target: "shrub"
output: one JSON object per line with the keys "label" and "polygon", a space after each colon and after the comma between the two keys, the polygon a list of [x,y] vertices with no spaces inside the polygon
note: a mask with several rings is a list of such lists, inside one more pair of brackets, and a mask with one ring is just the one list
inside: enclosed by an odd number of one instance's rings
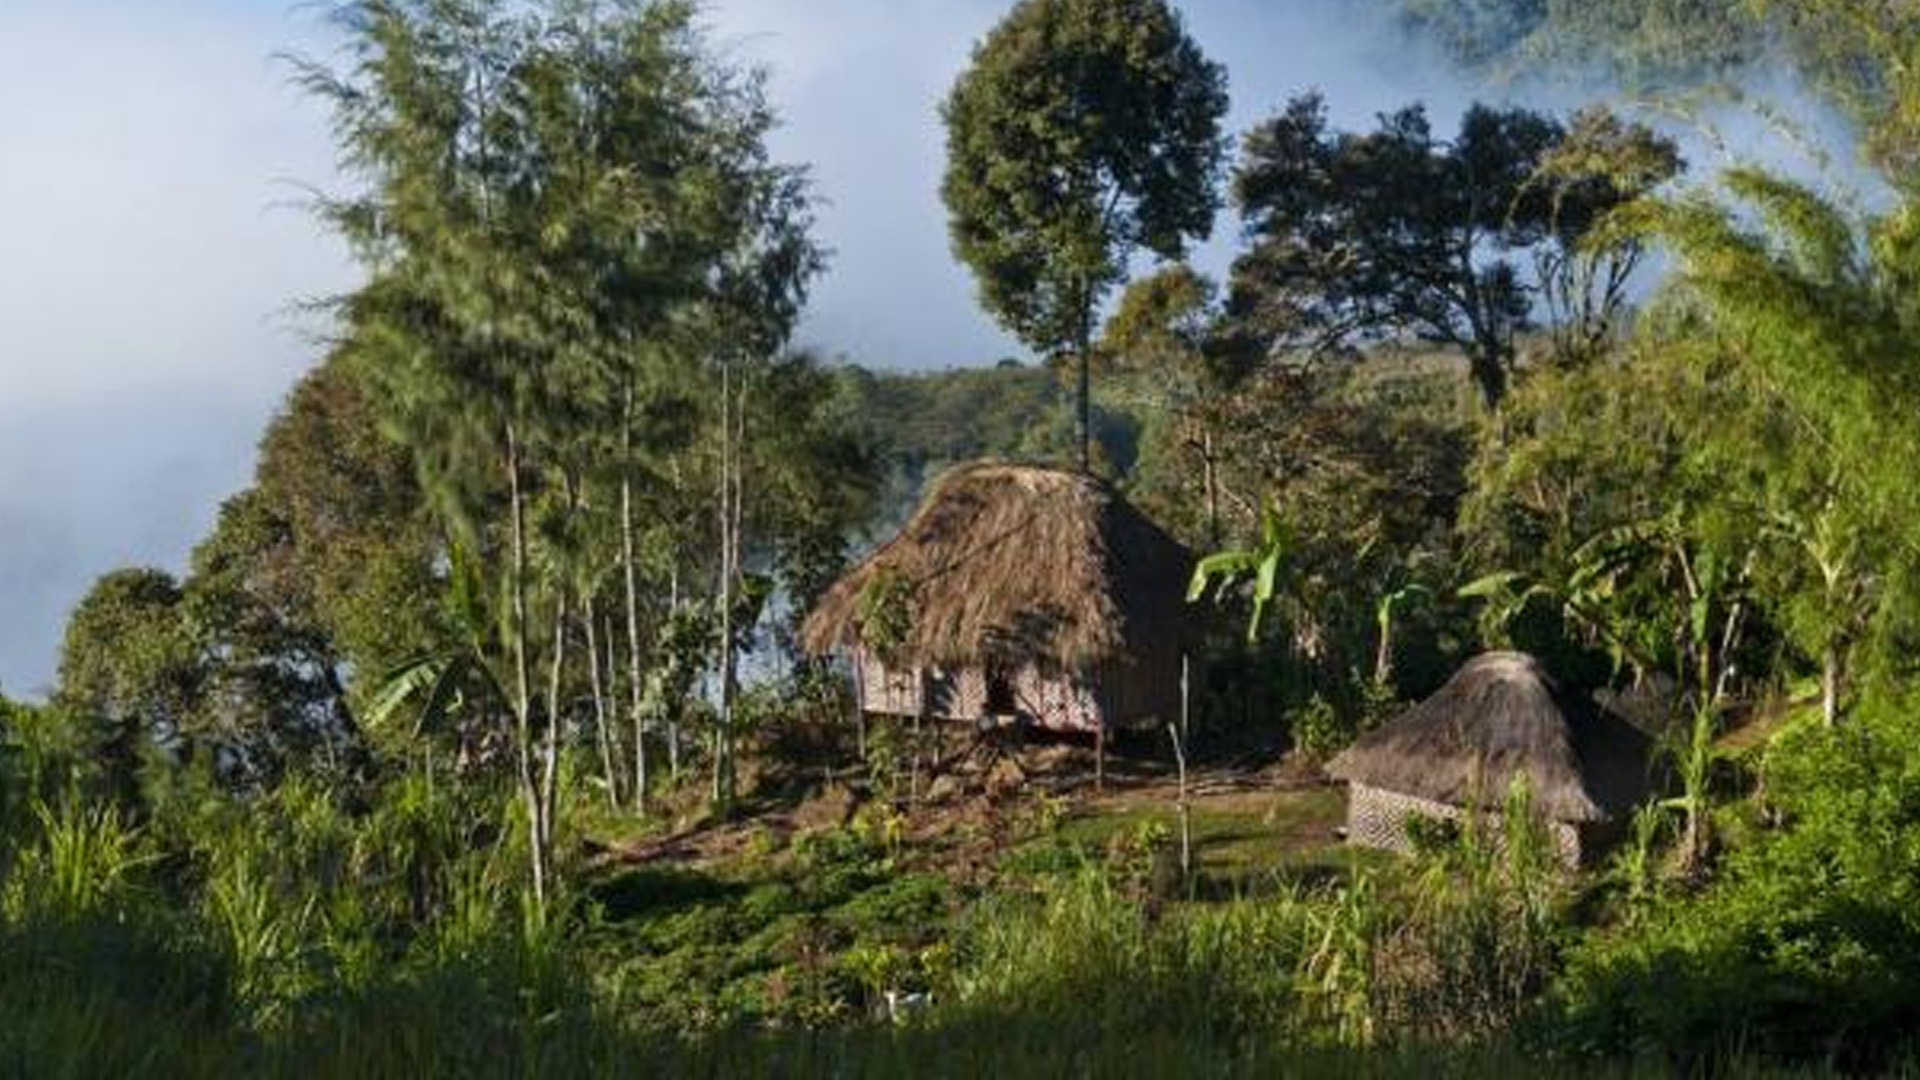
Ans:
{"label": "shrub", "polygon": [[1691,1061],[1710,1060],[1736,1049],[1794,1060],[1836,1061],[1853,1068],[1882,1068],[1909,1049],[1920,1014],[1920,797],[1920,723],[1905,702],[1867,703],[1838,730],[1804,726],[1783,731],[1766,753],[1769,812],[1785,824],[1756,834],[1727,857],[1715,882],[1701,893],[1650,908],[1626,927],[1596,934],[1574,951],[1555,997],[1553,1021],[1541,1035],[1557,1048],[1598,1056],[1628,1048]]}
{"label": "shrub", "polygon": [[1324,760],[1331,757],[1351,743],[1355,735],[1355,729],[1324,696],[1317,693],[1289,714],[1289,729],[1295,746],[1316,760]]}

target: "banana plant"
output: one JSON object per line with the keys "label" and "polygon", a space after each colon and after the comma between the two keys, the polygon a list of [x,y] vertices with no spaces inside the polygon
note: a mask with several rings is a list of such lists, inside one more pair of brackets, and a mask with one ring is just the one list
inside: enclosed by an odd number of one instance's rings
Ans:
{"label": "banana plant", "polygon": [[457,545],[450,551],[446,604],[449,620],[466,641],[404,660],[388,672],[369,702],[365,716],[372,730],[391,732],[401,725],[411,706],[413,718],[405,730],[410,742],[447,729],[463,714],[506,706],[508,697],[496,674],[485,661],[490,622],[484,597],[484,580],[475,561]]}
{"label": "banana plant", "polygon": [[1393,653],[1393,632],[1397,614],[1432,599],[1432,590],[1418,582],[1410,582],[1384,594],[1376,603],[1375,614],[1377,642],[1374,670],[1374,680],[1377,686],[1386,687],[1392,682]]}
{"label": "banana plant", "polygon": [[1708,624],[1724,605],[1731,583],[1712,551],[1695,551],[1676,520],[1663,518],[1624,524],[1596,534],[1573,551],[1563,572],[1547,579],[1512,570],[1489,574],[1458,589],[1459,598],[1482,600],[1481,631],[1490,644],[1510,643],[1509,627],[1534,601],[1547,601],[1609,653],[1616,667],[1645,672],[1667,668],[1663,657],[1689,657],[1708,636]]}
{"label": "banana plant", "polygon": [[1510,644],[1508,627],[1535,599],[1554,594],[1551,589],[1518,571],[1499,571],[1477,579],[1459,588],[1456,595],[1461,599],[1480,600],[1485,603],[1480,618],[1481,637],[1491,646]]}
{"label": "banana plant", "polygon": [[1281,596],[1281,582],[1295,547],[1292,531],[1271,501],[1262,511],[1259,544],[1249,549],[1224,551],[1203,557],[1196,564],[1187,592],[1187,603],[1197,602],[1212,589],[1215,604],[1222,602],[1233,587],[1250,579],[1252,607],[1246,633],[1249,644],[1257,642],[1267,611]]}
{"label": "banana plant", "polygon": [[1717,712],[1711,706],[1703,705],[1696,708],[1691,721],[1683,731],[1670,733],[1661,746],[1672,762],[1681,793],[1658,803],[1661,809],[1679,813],[1682,818],[1681,856],[1682,872],[1691,879],[1701,872],[1711,839],[1709,831],[1712,822],[1709,785],[1716,754],[1714,739],[1717,729]]}

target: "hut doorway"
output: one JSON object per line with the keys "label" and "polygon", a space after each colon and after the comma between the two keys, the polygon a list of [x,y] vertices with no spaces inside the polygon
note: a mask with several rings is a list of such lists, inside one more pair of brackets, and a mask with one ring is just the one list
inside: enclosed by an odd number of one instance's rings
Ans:
{"label": "hut doorway", "polygon": [[1014,679],[1005,666],[994,664],[987,667],[985,673],[985,697],[984,712],[991,716],[1014,716],[1018,714],[1018,705]]}

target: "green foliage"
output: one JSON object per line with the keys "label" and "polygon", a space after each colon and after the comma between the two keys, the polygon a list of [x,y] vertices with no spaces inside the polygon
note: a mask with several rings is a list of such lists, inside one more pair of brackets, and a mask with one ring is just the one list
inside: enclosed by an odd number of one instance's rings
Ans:
{"label": "green foliage", "polygon": [[1252,606],[1246,633],[1248,643],[1257,642],[1267,609],[1283,596],[1282,575],[1292,547],[1290,531],[1277,506],[1269,502],[1261,516],[1260,539],[1258,548],[1213,553],[1198,560],[1187,588],[1187,602],[1192,603],[1204,598],[1212,588],[1217,603],[1233,586],[1247,584]]}
{"label": "green foliage", "polygon": [[[978,460],[1059,461],[1073,457],[1074,447],[1059,371],[1009,361],[990,367],[908,372],[849,366],[834,369],[838,411],[847,429],[876,449],[886,469],[878,510],[863,523],[862,533],[881,538],[905,520],[933,477],[950,466]],[[1127,475],[1137,466],[1143,434],[1132,395],[1116,384],[1109,395],[1104,389],[1093,405],[1094,456],[1104,471]]]}
{"label": "green foliage", "polygon": [[142,756],[166,739],[177,746],[194,733],[193,717],[204,689],[206,672],[197,637],[183,609],[181,589],[169,573],[150,569],[127,569],[110,573],[96,581],[71,615],[63,638],[55,700],[61,713],[82,725],[90,750],[109,786],[124,802],[133,800]]}
{"label": "green foliage", "polygon": [[1270,684],[1277,660],[1287,703],[1298,703],[1316,691],[1344,703],[1358,692],[1352,675],[1379,669],[1381,636],[1377,614],[1383,599],[1418,582],[1443,600],[1400,608],[1390,647],[1395,687],[1415,696],[1444,680],[1464,636],[1458,607],[1444,591],[1455,571],[1450,528],[1464,484],[1463,474],[1478,409],[1458,372],[1420,357],[1381,357],[1369,363],[1304,371],[1278,363],[1236,384],[1205,408],[1219,508],[1219,544],[1210,541],[1205,484],[1191,474],[1167,488],[1164,476],[1143,478],[1142,503],[1201,550],[1256,550],[1261,542],[1265,507],[1278,507],[1285,519],[1289,545],[1279,582],[1284,588],[1266,613],[1272,655],[1248,658],[1248,675],[1217,677]]}
{"label": "green foliage", "polygon": [[955,254],[976,273],[984,305],[1015,334],[1042,353],[1074,353],[1080,369],[1078,429],[1082,466],[1090,461],[1088,353],[1101,300],[1126,275],[1129,258],[1139,248],[1171,261],[1183,256],[1188,238],[1208,236],[1217,207],[1215,184],[1225,148],[1218,128],[1227,108],[1224,70],[1206,59],[1173,8],[1161,0],[1022,0],[977,48],[970,67],[956,83],[942,110],[948,133],[948,165],[941,193],[950,213]]}
{"label": "green foliage", "polygon": [[37,805],[35,838],[11,861],[0,908],[10,920],[78,923],[93,918],[114,917],[135,900],[134,890],[140,886],[140,871],[154,860],[141,835],[111,804],[85,805],[76,800],[54,805]]}
{"label": "green foliage", "polygon": [[1125,1033],[1190,1031],[1227,1043],[1267,1029],[1298,999],[1292,975],[1306,946],[1304,923],[1294,902],[1236,902],[1217,909],[1197,909],[1156,925],[1105,876],[1090,870],[1066,877],[1037,902],[1012,899],[974,909],[959,946],[953,990],[962,1011],[1018,1017],[1044,1028],[1085,1030],[1106,1037],[1125,1037]]}
{"label": "green foliage", "polygon": [[1287,717],[1287,727],[1292,743],[1314,760],[1326,761],[1352,742],[1357,733],[1353,725],[1323,696],[1315,694],[1302,705],[1292,710]]}
{"label": "green foliage", "polygon": [[1562,1018],[1554,1037],[1585,1054],[1611,1053],[1622,1045],[1697,1061],[1736,1047],[1803,1060],[1832,1060],[1854,1068],[1882,1068],[1909,1047],[1916,992],[1912,977],[1920,943],[1913,917],[1917,825],[1909,792],[1916,771],[1914,715],[1906,702],[1878,701],[1860,709],[1854,728],[1831,731],[1806,718],[1781,733],[1766,751],[1767,812],[1784,825],[1760,832],[1725,858],[1714,883],[1701,894],[1644,910],[1635,923],[1615,933],[1600,934],[1576,950],[1557,996]]}
{"label": "green foliage", "polygon": [[597,892],[608,939],[627,942],[612,978],[619,998],[645,1010],[646,1023],[681,1032],[711,1031],[755,1022],[819,1027],[877,1013],[887,990],[924,990],[949,906],[949,888],[944,879],[898,868],[881,839],[855,829],[830,829],[801,834],[787,854],[774,856],[747,876],[720,875],[691,871],[632,869],[604,883]]}
{"label": "green foliage", "polygon": [[[1414,888],[1416,911],[1389,946],[1390,960],[1382,977],[1382,1009],[1401,1028],[1424,1038],[1455,1044],[1502,1038],[1529,1017],[1550,977],[1558,968],[1573,885],[1550,824],[1536,810],[1525,780],[1516,782],[1497,812],[1463,820],[1425,855]],[[1405,964],[1400,950],[1410,948],[1419,961]]]}
{"label": "green foliage", "polygon": [[1213,185],[1223,147],[1217,128],[1226,106],[1223,71],[1205,59],[1171,8],[1157,0],[1029,0],[1018,5],[980,46],[944,108],[949,135],[949,167],[943,193],[952,214],[956,253],[979,274],[987,306],[1038,350],[1086,344],[1093,305],[1121,277],[1128,253],[1138,245],[1170,260],[1179,256],[1188,237],[1208,234],[1216,206]]}
{"label": "green foliage", "polygon": [[1780,601],[1778,615],[1791,640],[1822,669],[1829,721],[1842,709],[1843,679],[1862,659],[1897,665],[1912,624],[1912,548],[1890,540],[1920,518],[1902,463],[1920,451],[1920,428],[1905,419],[1920,390],[1908,345],[1920,332],[1910,286],[1917,263],[1901,238],[1912,231],[1911,215],[1903,207],[1865,220],[1851,217],[1816,192],[1758,170],[1742,168],[1727,173],[1721,193],[1698,191],[1641,209],[1637,222],[1672,247],[1680,263],[1675,281],[1721,358],[1742,383],[1763,390],[1745,423],[1710,429],[1701,442],[1722,475],[1714,481],[1724,492],[1728,475],[1745,482],[1730,493],[1767,548],[1758,569]]}
{"label": "green foliage", "polygon": [[1783,51],[1805,80],[1825,98],[1876,130],[1875,147],[1884,160],[1897,161],[1913,147],[1913,111],[1896,103],[1908,69],[1901,47],[1920,27],[1920,18],[1905,5],[1833,0],[1393,0],[1411,33],[1435,42],[1471,69],[1516,81],[1556,78],[1589,83],[1604,79],[1636,94],[1671,93],[1705,85],[1734,84],[1780,60]]}
{"label": "green foliage", "polygon": [[[1415,107],[1366,134],[1333,133],[1311,97],[1254,131],[1237,185],[1252,230],[1223,315],[1205,278],[1173,264],[1128,289],[1102,334],[1104,453],[1130,495],[1215,549],[1189,582],[1193,596],[1251,593],[1247,641],[1215,650],[1319,758],[1447,672],[1479,604],[1487,641],[1527,645],[1575,687],[1633,672],[1676,675],[1693,722],[1670,739],[1676,794],[1639,812],[1607,878],[1568,878],[1523,786],[1499,813],[1417,829],[1415,856],[1372,874],[1320,852],[1271,874],[1175,881],[1164,809],[1090,817],[1052,793],[943,824],[890,804],[909,746],[887,725],[869,743],[867,802],[848,825],[790,834],[784,819],[709,822],[701,839],[601,808],[605,837],[570,832],[593,750],[618,805],[624,756],[695,729],[726,806],[734,738],[760,754],[747,811],[810,783],[845,701],[817,667],[741,687],[737,654],[791,643],[792,619],[843,567],[849,533],[876,516],[878,462],[892,460],[895,502],[939,465],[973,456],[1048,457],[1067,445],[1052,370],[879,375],[780,353],[818,263],[801,175],[769,157],[762,81],[715,59],[685,4],[374,0],[340,7],[346,68],[300,72],[331,105],[359,194],[323,208],[366,264],[370,285],[342,304],[344,341],[269,427],[252,487],[228,503],[184,580],[136,569],[103,577],[73,616],[52,706],[0,705],[0,1073],[216,1075],[843,1074],[1499,1074],[1507,1045],[1712,1072],[1750,1054],[1864,1070],[1903,1064],[1919,1009],[1920,737],[1912,706],[1920,392],[1920,230],[1903,173],[1892,205],[1868,217],[1755,169],[1654,201],[1682,166],[1670,142],[1598,110],[1568,119],[1479,108],[1442,144]],[[982,46],[947,104],[954,239],[994,312],[1038,349],[1091,355],[1094,314],[1140,249],[1171,259],[1211,226],[1224,82],[1160,0],[1024,0]],[[1485,58],[1574,27],[1665,64],[1730,64],[1751,42],[1717,34],[1722,5],[1423,4],[1432,26],[1453,9]],[[1867,83],[1899,72],[1905,17],[1862,24],[1865,5],[1785,0],[1763,5],[1825,62],[1872,56]],[[1716,740],[1747,700],[1800,689],[1817,668],[1837,726],[1791,703],[1755,710],[1777,733],[1737,768]],[[858,599],[863,636],[884,656],[911,634],[910,582],[882,581]],[[1909,160],[1920,92],[1893,84],[1871,112],[1881,165]],[[1657,239],[1673,249],[1676,278],[1622,343],[1627,280]],[[1206,841],[1252,845],[1229,819],[1197,810]],[[1464,349],[1470,362],[1390,348],[1412,335]],[[993,864],[996,831],[1036,838]],[[1521,334],[1544,311],[1543,351]]]}
{"label": "green foliage", "polygon": [[1572,67],[1574,76],[1593,66],[1639,90],[1709,80],[1734,73],[1758,60],[1765,51],[1765,28],[1744,0],[1604,0],[1598,3],[1575,3],[1562,0],[1399,0],[1413,32],[1432,37],[1461,60],[1473,66],[1515,75]]}
{"label": "green foliage", "polygon": [[[1513,258],[1530,253],[1541,259],[1560,305],[1582,304],[1602,325],[1617,306],[1634,258],[1597,280],[1574,271],[1575,252],[1598,221],[1670,178],[1680,165],[1671,144],[1643,129],[1583,120],[1579,153],[1567,152],[1568,132],[1554,118],[1528,110],[1472,106],[1453,141],[1436,140],[1422,105],[1381,116],[1379,131],[1364,135],[1330,131],[1323,98],[1310,94],[1296,98],[1250,134],[1234,179],[1234,196],[1246,221],[1250,247],[1235,263],[1226,311],[1227,346],[1244,369],[1261,366],[1278,354],[1297,352],[1314,358],[1405,336],[1458,349],[1467,358],[1472,379],[1490,408],[1504,399],[1516,365],[1516,335],[1532,327],[1534,300],[1542,285],[1525,279]],[[1587,287],[1600,288],[1601,297],[1589,302]],[[1621,160],[1632,149],[1640,168]]]}
{"label": "green foliage", "polygon": [[863,644],[881,658],[894,662],[912,633],[917,614],[914,607],[917,594],[917,585],[897,572],[887,572],[870,577],[856,598],[856,621]]}

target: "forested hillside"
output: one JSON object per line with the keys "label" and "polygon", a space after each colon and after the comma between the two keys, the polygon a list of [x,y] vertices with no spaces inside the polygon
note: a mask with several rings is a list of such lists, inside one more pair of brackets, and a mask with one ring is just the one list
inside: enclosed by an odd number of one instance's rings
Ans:
{"label": "forested hillside", "polygon": [[[985,458],[1035,462],[1064,462],[1074,450],[1061,376],[1050,368],[1004,361],[988,366],[919,373],[851,366],[836,371],[837,388],[849,416],[872,437],[886,466],[883,508],[871,525],[882,532],[902,521],[931,478],[952,465]],[[1125,474],[1137,454],[1139,419],[1120,409],[1102,409],[1096,416],[1096,433],[1104,466]]]}
{"label": "forested hillside", "polygon": [[1734,85],[1762,81],[1780,74],[1774,61],[1786,61],[1816,92],[1857,117],[1871,117],[1887,100],[1899,61],[1891,61],[1885,35],[1911,33],[1920,14],[1897,0],[1846,11],[1782,0],[1395,0],[1412,34],[1434,42],[1474,68],[1514,80],[1563,78],[1617,84],[1634,93],[1671,92],[1718,82]]}

